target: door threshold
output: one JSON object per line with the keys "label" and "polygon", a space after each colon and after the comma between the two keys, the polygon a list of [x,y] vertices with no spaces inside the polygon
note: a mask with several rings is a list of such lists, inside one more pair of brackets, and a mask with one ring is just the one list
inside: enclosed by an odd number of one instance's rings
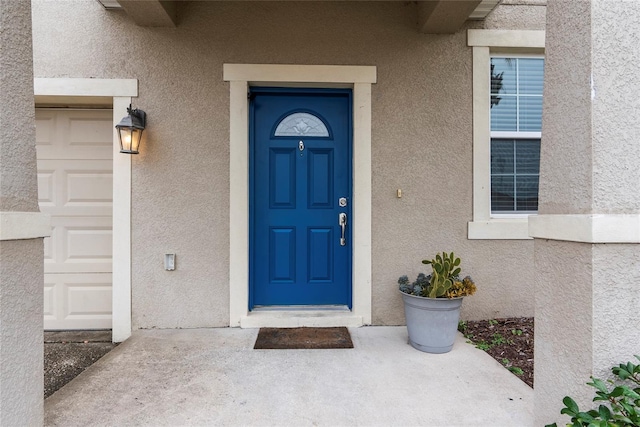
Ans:
{"label": "door threshold", "polygon": [[261,311],[325,311],[336,311],[351,312],[347,305],[298,305],[300,306],[292,305],[286,305],[282,306],[255,306],[252,312]]}
{"label": "door threshold", "polygon": [[298,306],[283,306],[271,307],[262,307],[255,309],[240,319],[240,328],[247,328],[273,327],[280,328],[305,327],[335,327],[339,326],[352,327],[359,327],[364,325],[362,316],[356,315],[345,306],[306,306],[302,307]]}

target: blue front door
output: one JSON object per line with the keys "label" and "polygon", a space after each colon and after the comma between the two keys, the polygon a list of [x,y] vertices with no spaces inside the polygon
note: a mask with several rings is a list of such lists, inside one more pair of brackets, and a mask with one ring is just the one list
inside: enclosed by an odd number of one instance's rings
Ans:
{"label": "blue front door", "polygon": [[252,88],[250,107],[250,307],[281,305],[345,305],[351,308],[351,267],[352,253],[351,222],[351,117],[351,90],[341,90]]}

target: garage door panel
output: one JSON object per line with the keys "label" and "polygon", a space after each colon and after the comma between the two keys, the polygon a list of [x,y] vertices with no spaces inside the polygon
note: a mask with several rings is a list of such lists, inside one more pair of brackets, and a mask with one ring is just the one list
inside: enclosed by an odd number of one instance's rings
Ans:
{"label": "garage door panel", "polygon": [[108,273],[101,274],[45,274],[45,329],[107,329],[112,327],[112,305],[111,300],[112,284],[112,275]]}
{"label": "garage door panel", "polygon": [[[53,252],[54,254],[53,247],[54,237],[53,237],[55,230],[52,226],[52,232],[50,237],[48,237],[44,238],[44,259],[45,265],[48,263],[54,263],[55,261],[53,257]],[[46,265],[45,267],[45,272],[46,270]]]}
{"label": "garage door panel", "polygon": [[67,284],[66,288],[67,296],[67,316],[75,317],[86,316],[97,316],[110,318],[112,309],[111,292],[111,286],[110,282],[103,281],[102,283],[87,283]]}
{"label": "garage door panel", "polygon": [[112,147],[112,117],[97,116],[91,112],[85,112],[79,117],[69,117],[69,137],[68,142],[69,146],[79,147],[83,146],[96,147],[104,147],[110,150]]}
{"label": "garage door panel", "polygon": [[51,215],[78,216],[112,216],[113,176],[111,160],[58,160],[38,160],[38,183],[40,206],[42,211]]}
{"label": "garage door panel", "polygon": [[114,135],[112,111],[102,110],[80,110],[36,109],[36,135],[38,162],[38,192],[41,211],[51,215],[52,235],[44,240],[44,321],[45,329],[107,329],[112,327],[112,253],[113,139]]}
{"label": "garage door panel", "polygon": [[109,169],[77,170],[65,170],[66,178],[67,197],[65,207],[69,208],[78,207],[89,207],[94,206],[111,208],[112,204],[113,190],[112,186],[113,174],[109,164]]}
{"label": "garage door panel", "polygon": [[44,292],[44,316],[45,324],[47,320],[54,320],[56,317],[56,292],[55,282],[51,281],[51,279],[45,275]]}
{"label": "garage door panel", "polygon": [[76,262],[80,263],[93,262],[111,262],[112,242],[112,230],[108,228],[95,227],[87,228],[70,227],[65,229],[67,243],[66,248],[67,249],[65,262]]}
{"label": "garage door panel", "polygon": [[112,272],[112,217],[93,217],[89,218],[75,217],[52,217],[53,230],[51,237],[45,239],[45,273],[86,272]]}
{"label": "garage door panel", "polygon": [[113,155],[113,145],[114,131],[111,111],[99,110],[36,110],[36,139],[38,158],[55,159],[111,159]]}
{"label": "garage door panel", "polygon": [[39,168],[37,175],[38,193],[40,208],[53,208],[55,204],[55,170],[42,168]]}
{"label": "garage door panel", "polygon": [[61,235],[62,229],[59,225],[58,217],[51,217],[52,228],[51,235],[44,239],[44,253],[45,273],[54,272],[55,264],[61,262],[61,255],[63,252],[62,245],[63,241],[62,240],[63,236]]}
{"label": "garage door panel", "polygon": [[36,142],[37,146],[51,146],[55,144],[56,139],[56,112],[49,110],[36,110],[36,118],[35,122],[36,126]]}

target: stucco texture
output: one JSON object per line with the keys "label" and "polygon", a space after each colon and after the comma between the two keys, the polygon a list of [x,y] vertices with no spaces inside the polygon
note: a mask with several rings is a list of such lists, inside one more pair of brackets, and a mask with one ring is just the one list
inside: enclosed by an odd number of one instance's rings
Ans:
{"label": "stucco texture", "polygon": [[[372,202],[373,324],[403,324],[404,315],[396,281],[401,274],[415,275],[424,266],[419,262],[441,250],[454,251],[463,259],[464,272],[474,276],[480,291],[464,302],[463,317],[470,319],[533,315],[533,241],[468,241],[466,224],[472,219],[472,154],[471,49],[467,47],[465,28],[453,35],[425,35],[416,30],[416,4],[400,2],[186,2],[180,5],[177,28],[140,28],[122,12],[105,12],[97,2],[34,0],[35,75],[41,77],[138,78],[140,93],[133,105],[148,112],[148,124],[140,155],[133,158],[132,246],[133,328],[225,326],[229,321],[229,85],[222,80],[223,63],[336,64],[377,66],[378,83],[372,87]],[[523,14],[522,29],[543,29],[538,6],[521,6],[532,10]],[[162,253],[177,253],[177,271],[163,271]],[[498,8],[491,25],[494,29],[509,16]],[[403,189],[403,198],[396,198],[396,189]],[[508,6],[512,13],[519,12],[518,6]]]}
{"label": "stucco texture", "polygon": [[611,376],[610,368],[619,364],[635,360],[632,355],[640,355],[640,245],[607,244],[594,246],[593,255],[594,266],[600,267],[593,272],[593,343],[594,347],[593,366],[594,375],[600,378],[607,378]]}
{"label": "stucco texture", "polygon": [[[543,101],[543,136],[541,146],[540,187],[540,197],[539,212],[543,214],[583,214],[591,212],[593,196],[591,185],[593,153],[592,146],[590,75],[591,65],[591,45],[590,24],[584,17],[589,15],[589,2],[557,2],[549,6],[549,10],[558,10],[553,15],[549,14],[546,40],[545,83]],[[562,91],[562,96],[557,96],[558,91]]]}
{"label": "stucco texture", "polygon": [[546,1],[532,0],[502,0],[499,6],[497,7],[488,15],[483,24],[483,28],[490,29],[513,30],[539,30],[544,29],[546,21]]}
{"label": "stucco texture", "polygon": [[[559,11],[550,18],[547,39],[547,57],[545,75],[545,100],[542,154],[546,161],[541,163],[541,194],[553,194],[552,198],[541,197],[540,212],[551,214],[574,213],[640,213],[640,171],[635,164],[640,155],[639,144],[627,144],[622,141],[640,139],[640,124],[635,118],[635,112],[640,106],[640,77],[638,69],[640,35],[627,29],[640,25],[640,4],[636,2],[597,2],[563,2],[552,6]],[[559,88],[571,88],[563,91],[563,96],[551,96]],[[583,17],[590,15],[593,7],[595,17],[590,22]],[[550,149],[554,154],[543,154]],[[626,23],[619,22],[624,15]],[[562,36],[554,38],[554,32]],[[566,147],[557,151],[555,147]]]}
{"label": "stucco texture", "polygon": [[0,422],[2,426],[25,425],[33,426],[42,424],[43,412],[43,278],[44,271],[42,239],[0,241]]}
{"label": "stucco texture", "polygon": [[[43,239],[0,241],[0,426],[23,425],[36,426],[42,424],[43,416],[43,250]],[[30,2],[0,0],[0,211],[34,212],[38,210],[32,64],[31,37],[31,17]]]}
{"label": "stucco texture", "polygon": [[[640,173],[637,167],[640,126],[636,113],[640,95],[639,36],[628,28],[636,28],[640,22],[640,3],[625,1],[612,2],[596,0],[591,2],[551,2],[547,10],[546,55],[540,195],[540,212],[546,214],[638,214],[640,210]],[[536,426],[561,419],[559,413],[564,395],[572,396],[583,408],[592,408],[593,389],[585,385],[591,375],[601,378],[609,378],[611,366],[633,360],[633,354],[639,354],[640,306],[640,244],[558,242],[537,239],[535,243],[536,287],[536,341],[535,402]]]}
{"label": "stucco texture", "polygon": [[640,2],[632,1],[609,2],[600,0],[592,3],[592,95],[593,145],[593,210],[598,213],[640,213],[640,169],[637,164],[640,157],[640,121],[637,113],[640,109],[640,32],[628,30],[640,27]]}
{"label": "stucco texture", "polygon": [[28,30],[31,18],[30,2],[0,1],[0,164],[0,211],[38,211],[37,196],[35,136],[35,115],[33,105],[33,78],[30,71],[32,67],[31,34]]}
{"label": "stucco texture", "polygon": [[534,401],[535,425],[545,425],[555,421],[561,422],[560,410],[563,406],[562,399],[569,394],[583,406],[589,405],[591,399],[587,393],[585,384],[592,373],[592,353],[593,347],[592,334],[594,310],[592,306],[592,245],[536,239],[535,244],[535,263],[546,268],[537,274],[535,287],[536,299],[535,359],[536,367],[534,381],[536,391]]}

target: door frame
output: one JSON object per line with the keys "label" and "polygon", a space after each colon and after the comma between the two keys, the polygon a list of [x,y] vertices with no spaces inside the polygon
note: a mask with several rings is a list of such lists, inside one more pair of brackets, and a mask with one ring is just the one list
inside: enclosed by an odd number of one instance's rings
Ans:
{"label": "door frame", "polygon": [[131,296],[131,156],[120,154],[118,135],[115,126],[126,113],[133,97],[138,97],[138,79],[53,78],[34,78],[34,99],[36,105],[61,104],[70,104],[75,106],[88,105],[98,105],[111,106],[113,113],[113,189],[114,187],[112,208],[113,228],[112,317],[112,342],[122,342],[130,336],[132,331]]}
{"label": "door frame", "polygon": [[352,310],[347,314],[333,311],[324,316],[304,316],[297,309],[279,313],[278,324],[284,326],[318,326],[322,324],[336,326],[343,322],[345,327],[372,324],[371,238],[371,85],[376,82],[376,66],[287,65],[271,64],[223,64],[223,80],[230,82],[229,117],[230,134],[229,153],[230,158],[229,265],[229,322],[230,326],[254,327],[269,326],[270,320],[254,312],[249,312],[249,104],[248,96],[249,86],[309,87],[314,88],[351,88],[353,92],[352,102],[353,122],[352,214],[353,218],[352,287]]}

